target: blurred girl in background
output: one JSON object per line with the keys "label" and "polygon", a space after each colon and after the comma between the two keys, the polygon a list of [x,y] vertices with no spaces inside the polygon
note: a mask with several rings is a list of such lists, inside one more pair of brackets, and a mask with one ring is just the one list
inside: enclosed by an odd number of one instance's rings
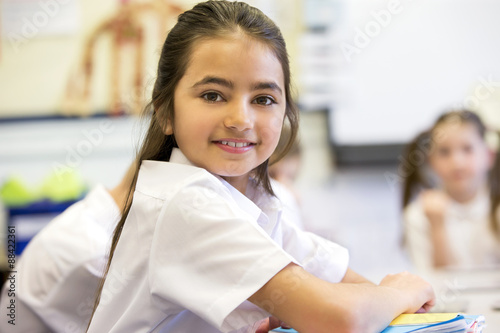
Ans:
{"label": "blurred girl in background", "polygon": [[409,171],[403,185],[403,199],[405,234],[405,243],[414,264],[420,270],[446,267],[467,268],[496,265],[500,263],[500,211],[498,207],[500,203],[500,164],[498,150],[498,142],[490,144],[489,135],[494,134],[494,139],[498,140],[498,133],[489,131],[479,117],[473,112],[462,110],[443,114],[428,131],[422,133],[407,146],[404,161],[406,167]]}

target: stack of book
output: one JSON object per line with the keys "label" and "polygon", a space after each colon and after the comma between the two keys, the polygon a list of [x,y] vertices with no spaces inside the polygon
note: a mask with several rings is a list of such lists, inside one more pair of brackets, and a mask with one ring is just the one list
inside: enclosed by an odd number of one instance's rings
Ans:
{"label": "stack of book", "polygon": [[467,315],[455,313],[426,313],[422,314],[402,314],[392,321],[390,325],[380,333],[397,333],[416,332],[421,333],[440,332],[481,333],[484,326],[485,320],[483,316],[479,315]]}
{"label": "stack of book", "polygon": [[[481,315],[467,315],[456,313],[426,313],[422,314],[403,314],[394,319],[387,328],[380,333],[407,333],[411,332],[420,333],[436,333],[481,333],[485,323],[485,318]],[[296,331],[292,329],[277,328],[269,332],[295,333]]]}

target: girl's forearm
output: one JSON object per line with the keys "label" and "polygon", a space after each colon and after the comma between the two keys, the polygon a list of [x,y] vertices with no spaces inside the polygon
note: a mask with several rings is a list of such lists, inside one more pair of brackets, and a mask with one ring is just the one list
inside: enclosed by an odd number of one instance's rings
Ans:
{"label": "girl's forearm", "polygon": [[361,275],[348,268],[346,273],[343,279],[342,278],[342,282],[347,283],[366,283],[374,285],[373,284],[373,282],[372,282]]}
{"label": "girl's forearm", "polygon": [[397,290],[389,287],[365,284],[352,284],[340,283],[331,286],[329,293],[321,293],[314,302],[318,304],[312,308],[321,309],[314,317],[311,313],[311,319],[307,320],[309,325],[297,331],[308,333],[327,332],[332,332],[333,326],[336,332],[353,332],[374,333],[379,332],[389,325],[392,319],[400,314],[408,311],[410,302],[404,294]]}
{"label": "girl's forearm", "polygon": [[433,263],[436,268],[448,266],[454,263],[454,259],[451,253],[446,229],[443,218],[437,217],[432,217],[430,223],[431,240],[433,253]]}
{"label": "girl's forearm", "polygon": [[[334,294],[340,293],[340,288],[349,300],[348,306],[343,314],[349,321],[341,332],[379,332],[389,325],[392,319],[404,312],[408,310],[410,301],[406,299],[403,294],[395,289],[389,287],[365,284],[346,284],[342,283],[335,286]],[[334,307],[331,312],[337,311]],[[342,306],[342,304],[337,304],[337,306]]]}
{"label": "girl's forearm", "polygon": [[[432,297],[429,292],[430,287],[416,280],[412,282],[412,275],[407,283],[399,275],[379,286],[367,283],[339,283],[333,284],[319,279],[304,271],[299,267],[288,266],[271,280],[248,300],[263,308],[302,333],[314,333],[329,332],[333,329],[337,332],[378,332],[384,329],[394,317],[404,312],[415,312],[425,303],[429,301]],[[272,296],[281,302],[272,302]]]}

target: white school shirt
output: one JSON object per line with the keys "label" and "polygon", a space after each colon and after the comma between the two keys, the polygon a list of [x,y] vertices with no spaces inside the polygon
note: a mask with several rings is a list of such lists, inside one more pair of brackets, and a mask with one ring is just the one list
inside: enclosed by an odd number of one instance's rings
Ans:
{"label": "white school shirt", "polygon": [[[212,175],[204,169],[192,166],[179,149],[174,149],[169,162],[142,161],[132,205],[115,252],[101,296],[101,300],[91,323],[89,332],[204,332],[243,332],[254,323],[268,316],[267,312],[246,300],[290,262],[297,262],[319,277],[332,282],[339,282],[347,271],[348,255],[347,250],[318,236],[303,232],[286,222],[280,223],[280,202],[250,182],[245,196],[219,177]],[[299,282],[300,277],[290,276],[291,283]],[[261,307],[273,307],[271,301]]]}
{"label": "white school shirt", "polygon": [[[51,332],[85,332],[92,311],[95,294],[107,260],[106,255],[110,237],[121,213],[113,199],[103,186],[99,185],[89,192],[85,198],[71,206],[53,220],[32,239],[24,250],[16,265],[15,282],[15,296],[8,297],[8,284],[4,285],[1,298],[1,309],[0,332],[32,333]],[[11,299],[15,299],[16,313],[15,326],[8,323],[6,309]]]}
{"label": "white school shirt", "polygon": [[280,201],[282,205],[282,219],[285,219],[296,226],[301,230],[305,230],[302,213],[299,203],[293,193],[281,183],[273,179],[270,179],[273,190],[276,196]]}
{"label": "white school shirt", "polygon": [[[482,189],[473,200],[465,204],[452,201],[445,216],[445,226],[451,253],[458,262],[453,267],[463,269],[496,265],[500,264],[500,243],[491,230],[489,217],[490,211],[490,201],[487,189]],[[422,270],[433,270],[433,258],[430,223],[424,212],[421,200],[418,198],[407,207],[404,212],[405,234],[405,243],[412,261],[416,268]]]}

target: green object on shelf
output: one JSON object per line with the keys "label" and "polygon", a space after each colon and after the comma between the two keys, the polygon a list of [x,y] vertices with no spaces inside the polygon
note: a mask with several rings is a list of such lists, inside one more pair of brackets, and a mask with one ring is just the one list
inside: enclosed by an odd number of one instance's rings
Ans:
{"label": "green object on shelf", "polygon": [[6,206],[23,206],[33,202],[37,199],[37,197],[34,192],[27,188],[23,181],[16,177],[12,177],[5,182],[0,189],[0,197]]}
{"label": "green object on shelf", "polygon": [[58,172],[50,175],[45,179],[40,189],[39,194],[41,197],[46,198],[54,202],[61,202],[80,199],[86,191],[86,187],[79,174],[71,169],[69,169],[62,173]]}

